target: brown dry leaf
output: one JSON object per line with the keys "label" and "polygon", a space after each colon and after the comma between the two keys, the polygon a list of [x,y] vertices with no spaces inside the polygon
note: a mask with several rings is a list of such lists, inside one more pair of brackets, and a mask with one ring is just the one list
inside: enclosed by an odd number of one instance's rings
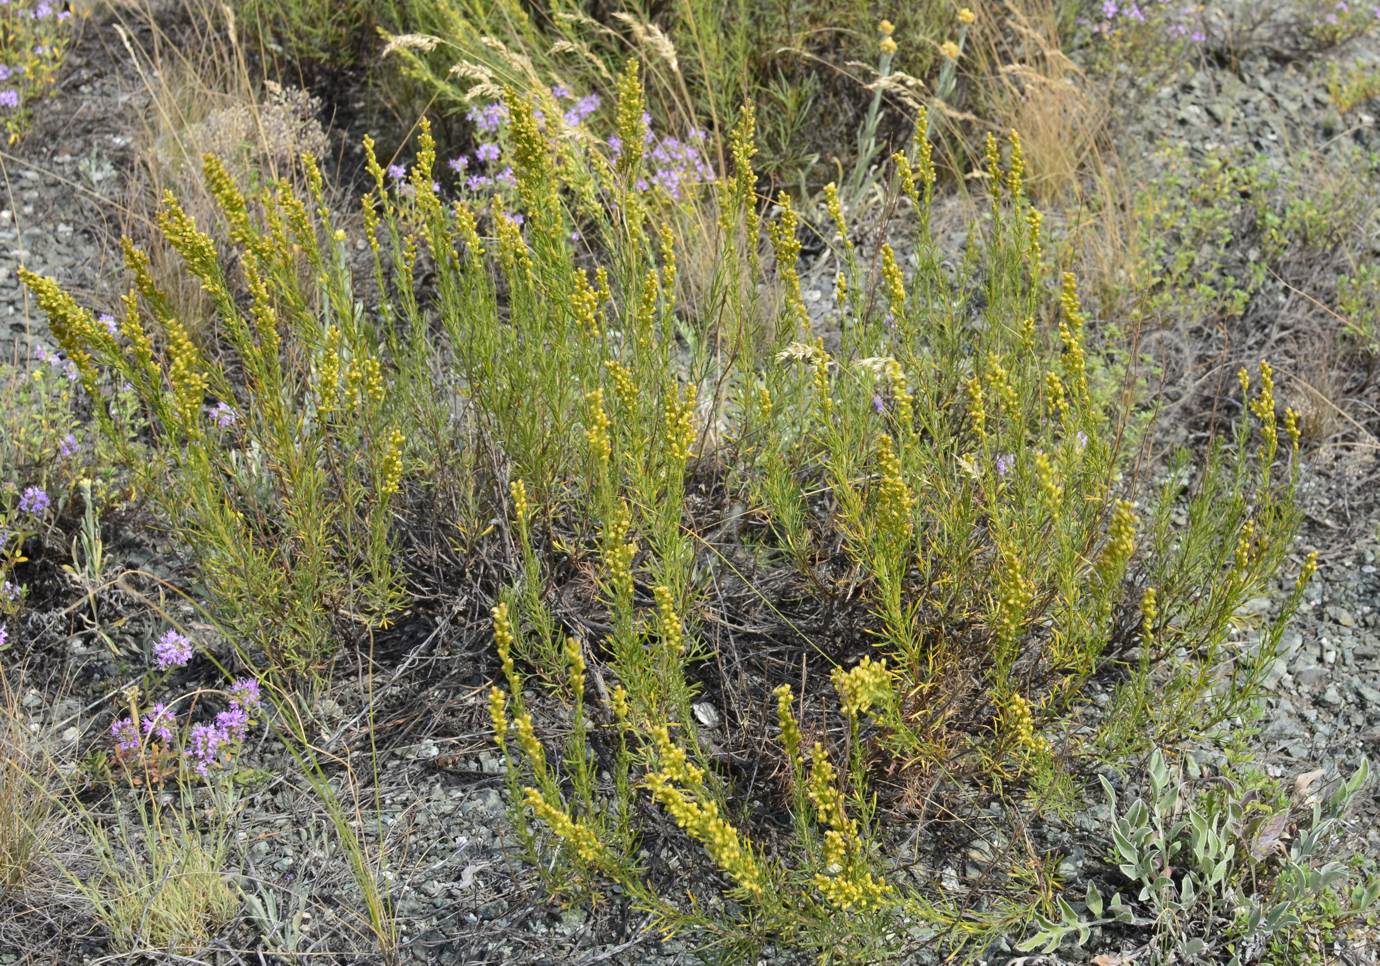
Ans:
{"label": "brown dry leaf", "polygon": [[1282,849],[1284,836],[1289,820],[1288,810],[1277,813],[1260,824],[1250,846],[1250,851],[1253,858],[1259,861]]}
{"label": "brown dry leaf", "polygon": [[1293,801],[1295,806],[1306,805],[1311,806],[1317,799],[1317,787],[1324,776],[1324,769],[1318,769],[1297,775],[1294,782]]}

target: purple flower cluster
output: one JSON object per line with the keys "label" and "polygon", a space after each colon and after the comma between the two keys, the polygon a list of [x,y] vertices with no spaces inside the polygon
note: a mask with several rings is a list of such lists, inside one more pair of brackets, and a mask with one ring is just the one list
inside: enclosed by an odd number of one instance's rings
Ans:
{"label": "purple flower cluster", "polygon": [[209,415],[219,428],[227,428],[234,425],[237,419],[237,414],[235,410],[222,400],[209,409]]}
{"label": "purple flower cluster", "polygon": [[564,123],[569,127],[578,127],[599,109],[602,103],[600,96],[596,93],[591,93],[576,100],[573,105],[565,111],[562,118]]}
{"label": "purple flower cluster", "polygon": [[[234,682],[228,690],[230,700],[227,707],[209,721],[194,723],[187,727],[180,753],[180,760],[197,775],[206,776],[212,767],[225,764],[244,741],[262,704],[259,682],[252,678],[242,678]],[[177,762],[179,758],[175,743],[179,730],[174,711],[162,702],[154,704],[144,715],[128,715],[114,722],[109,729],[117,754],[121,756],[140,755],[157,769],[161,761]]]}
{"label": "purple flower cluster", "polygon": [[59,455],[64,458],[69,458],[76,454],[79,448],[79,442],[74,434],[70,432],[64,436],[59,445]]}
{"label": "purple flower cluster", "polygon": [[185,754],[190,765],[198,775],[205,776],[213,765],[219,764],[243,742],[252,723],[252,716],[261,706],[260,688],[257,681],[250,677],[235,681],[229,691],[231,699],[227,708],[217,714],[212,722],[193,725],[189,731]]}
{"label": "purple flower cluster", "polygon": [[169,628],[154,644],[154,655],[158,666],[160,670],[184,666],[191,658],[193,654],[193,647],[189,639],[175,630]]}
{"label": "purple flower cluster", "polygon": [[1179,0],[1103,0],[1099,10],[1101,16],[1091,21],[1080,19],[1080,23],[1097,35],[1110,36],[1136,26],[1150,24],[1162,31],[1167,38],[1178,41],[1188,40],[1201,45],[1206,39],[1202,21],[1202,6],[1186,4]]}
{"label": "purple flower cluster", "polygon": [[0,624],[0,649],[4,649],[8,644],[8,630],[6,624]]}
{"label": "purple flower cluster", "polygon": [[[678,200],[682,197],[683,186],[693,184],[706,184],[714,181],[714,171],[701,150],[704,133],[693,128],[685,142],[673,137],[656,137],[648,130],[648,148],[645,157],[655,166],[649,183],[663,190],[672,198]],[[639,182],[639,188],[646,189],[646,181]]]}
{"label": "purple flower cluster", "polygon": [[24,490],[18,502],[18,509],[25,513],[37,516],[44,514],[51,505],[50,497],[41,487],[31,486]]}
{"label": "purple flower cluster", "polygon": [[473,107],[466,115],[479,131],[486,133],[496,132],[507,119],[509,115],[507,106],[500,102],[494,102],[482,107]]}

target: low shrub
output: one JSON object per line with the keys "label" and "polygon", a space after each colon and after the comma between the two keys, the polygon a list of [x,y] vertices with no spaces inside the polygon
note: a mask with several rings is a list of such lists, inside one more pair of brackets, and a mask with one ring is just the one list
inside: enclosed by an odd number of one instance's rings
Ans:
{"label": "low shrub", "polygon": [[[1058,889],[1043,863],[1010,857],[981,909],[908,877],[902,857],[942,842],[947,824],[924,821],[935,809],[978,824],[992,802],[1067,810],[1089,763],[1246,718],[1291,606],[1255,650],[1234,642],[1232,615],[1275,578],[1292,532],[1297,419],[1277,413],[1270,365],[1240,374],[1244,413],[1234,433],[1155,487],[1136,470],[1147,413],[1137,394],[1145,374],[1083,307],[1074,275],[1058,272],[1025,188],[1021,140],[986,140],[984,206],[956,260],[945,260],[928,227],[935,172],[928,120],[892,162],[905,219],[874,245],[853,235],[835,189],[824,192],[838,273],[832,297],[811,297],[800,274],[800,217],[785,193],[767,210],[756,193],[754,109],[743,107],[726,142],[731,167],[677,198],[641,187],[649,168],[647,107],[635,63],[617,81],[616,147],[571,143],[539,120],[546,96],[507,91],[504,136],[512,164],[512,197],[485,210],[445,192],[426,125],[411,170],[388,171],[366,146],[373,185],[362,204],[372,289],[352,278],[348,232],[334,225],[309,157],[304,196],[282,180],[246,197],[211,157],[205,174],[237,248],[232,272],[172,198],[160,225],[218,307],[219,340],[195,346],[130,245],[133,286],[114,334],[47,278],[23,275],[109,427],[95,387],[113,376],[130,381],[148,421],[158,499],[174,536],[193,553],[209,604],[231,640],[289,671],[324,669],[340,643],[363,638],[414,600],[404,588],[423,578],[404,546],[501,561],[502,578],[466,587],[492,600],[498,679],[490,700],[521,844],[555,893],[589,896],[611,888],[718,955],[745,955],[768,944],[865,961],[937,941],[958,945],[1012,930],[1054,904]],[[768,780],[738,765],[768,747]],[[936,834],[907,847],[900,830],[917,821]],[[668,872],[672,854],[697,871],[689,881]],[[1089,721],[1114,738],[1092,747],[1084,738]],[[1103,706],[1092,695],[1116,682],[1120,698]]]}

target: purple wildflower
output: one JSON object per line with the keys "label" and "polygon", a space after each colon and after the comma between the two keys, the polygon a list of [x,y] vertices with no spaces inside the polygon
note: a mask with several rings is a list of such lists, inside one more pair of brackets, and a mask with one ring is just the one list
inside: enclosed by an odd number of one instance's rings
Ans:
{"label": "purple wildflower", "polygon": [[154,643],[154,655],[160,670],[165,670],[171,667],[182,667],[191,659],[193,652],[193,647],[189,639],[175,630],[169,629]]}
{"label": "purple wildflower", "polygon": [[138,749],[141,744],[139,730],[131,717],[127,716],[112,724],[110,731],[111,735],[114,740],[117,751],[122,752],[128,752]]}
{"label": "purple wildflower", "polygon": [[248,713],[239,705],[232,703],[227,709],[218,713],[215,719],[216,728],[219,729],[225,743],[240,743],[246,735],[249,723]]}
{"label": "purple wildflower", "polygon": [[468,177],[465,182],[466,189],[470,191],[477,191],[492,184],[492,180],[489,176],[476,174]]}
{"label": "purple wildflower", "polygon": [[210,766],[219,762],[221,750],[228,742],[226,733],[215,724],[201,723],[192,726],[189,732],[185,752],[197,774],[204,776],[208,773]]}
{"label": "purple wildflower", "polygon": [[493,179],[496,184],[508,188],[512,188],[516,186],[516,178],[511,165],[495,175]]}
{"label": "purple wildflower", "polygon": [[0,107],[14,109],[19,106],[19,92],[14,89],[0,90]]}
{"label": "purple wildflower", "polygon": [[65,458],[69,458],[75,454],[79,447],[79,443],[76,437],[73,433],[69,432],[60,443],[59,448],[59,455]]}
{"label": "purple wildflower", "polygon": [[997,457],[995,461],[995,469],[999,476],[1004,478],[1009,474],[1014,465],[1014,458],[1012,454],[1002,454]]}
{"label": "purple wildflower", "polygon": [[97,316],[97,322],[103,326],[112,337],[118,336],[118,329],[116,321],[110,314],[102,313]]}
{"label": "purple wildflower", "polygon": [[551,88],[552,96],[557,99],[568,99],[572,97],[571,91],[563,85],[557,84]]}
{"label": "purple wildflower", "polygon": [[874,394],[871,399],[872,407],[877,414],[882,414],[885,410],[885,403],[881,395],[877,394]]}
{"label": "purple wildflower", "polygon": [[447,164],[450,169],[458,175],[462,175],[468,167],[469,161],[467,155],[461,155],[449,160]]}
{"label": "purple wildflower", "polygon": [[226,428],[234,425],[237,419],[237,415],[235,410],[222,400],[209,410],[209,414],[215,423],[222,428]]}
{"label": "purple wildflower", "polygon": [[153,705],[149,713],[142,721],[144,735],[151,737],[155,737],[166,745],[172,743],[172,732],[170,726],[174,720],[175,714],[164,703],[160,702]]}
{"label": "purple wildflower", "polygon": [[251,676],[235,680],[229,690],[230,697],[233,703],[244,708],[250,713],[258,711],[262,705],[261,691],[259,682]]}
{"label": "purple wildflower", "polygon": [[1078,449],[1081,450],[1086,447],[1088,440],[1086,433],[1080,430],[1077,433],[1075,437]]}
{"label": "purple wildflower", "polygon": [[497,130],[508,116],[508,108],[500,102],[494,102],[481,109],[473,107],[467,114],[467,118],[482,132],[491,133]]}
{"label": "purple wildflower", "polygon": [[3,650],[8,644],[8,632],[6,624],[0,624],[0,650]]}
{"label": "purple wildflower", "polygon": [[486,142],[480,144],[476,149],[475,156],[478,160],[485,163],[489,163],[497,161],[501,154],[501,149],[496,143],[490,142]]}
{"label": "purple wildflower", "polygon": [[406,170],[401,164],[390,164],[387,169],[387,176],[394,180],[401,180],[406,177]]}
{"label": "purple wildflower", "polygon": [[47,493],[40,487],[32,486],[25,489],[18,502],[18,508],[23,512],[37,516],[46,512],[51,505],[51,501]]}

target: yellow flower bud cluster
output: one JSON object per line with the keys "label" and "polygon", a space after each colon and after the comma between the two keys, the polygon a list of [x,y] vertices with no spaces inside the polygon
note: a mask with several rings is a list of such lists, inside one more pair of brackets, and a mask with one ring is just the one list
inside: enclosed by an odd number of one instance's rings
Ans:
{"label": "yellow flower bud cluster", "polygon": [[812,362],[814,394],[821,421],[827,421],[832,413],[833,407],[829,374],[829,368],[832,360],[824,348],[822,336],[810,348],[810,357]]}
{"label": "yellow flower bud cluster", "polygon": [[513,727],[516,732],[519,747],[531,764],[535,773],[540,774],[545,771],[545,757],[543,747],[535,735],[532,719],[530,713],[524,712],[514,718]]}
{"label": "yellow flower bud cluster", "polygon": [[1033,461],[1035,466],[1037,481],[1047,510],[1052,514],[1056,513],[1063,500],[1063,490],[1057,480],[1054,468],[1049,458],[1044,452],[1040,451],[1035,453]]}
{"label": "yellow flower bud cluster", "polygon": [[511,651],[514,640],[513,626],[511,621],[507,602],[501,602],[490,611],[493,622],[496,648],[505,676],[511,683],[518,679]]}
{"label": "yellow flower bud cluster", "polygon": [[535,788],[524,787],[524,801],[538,819],[545,823],[560,840],[575,850],[576,854],[588,865],[598,865],[606,858],[605,851],[594,830],[574,820],[563,808],[552,804]]}
{"label": "yellow flower bud cluster", "polygon": [[1085,319],[1078,296],[1076,277],[1071,273],[1064,273],[1061,297],[1062,316],[1059,326],[1059,332],[1064,351],[1065,375],[1078,398],[1086,402],[1088,394],[1083,338]]}
{"label": "yellow flower bud cluster", "polygon": [[798,236],[799,220],[788,193],[781,191],[777,198],[779,216],[768,225],[768,233],[772,244],[776,262],[777,274],[783,289],[787,310],[794,319],[796,331],[803,338],[810,332],[809,316],[803,299],[798,271],[798,262],[801,246]]}
{"label": "yellow flower bud cluster", "polygon": [[514,510],[514,517],[520,528],[526,529],[530,516],[530,506],[526,489],[525,482],[521,479],[515,479],[510,482],[509,488]]}
{"label": "yellow flower bud cluster", "polygon": [[992,396],[996,400],[1004,414],[1010,419],[1015,419],[1019,414],[1019,399],[1008,372],[1003,365],[1000,357],[996,352],[988,353],[986,361],[985,372],[987,387]]}
{"label": "yellow flower bud cluster", "polygon": [[607,466],[612,454],[612,443],[610,435],[611,422],[605,410],[603,389],[599,388],[587,393],[585,398],[589,408],[585,436],[591,453],[602,468]]}
{"label": "yellow flower bud cluster", "polygon": [[696,398],[695,385],[686,385],[682,398],[678,398],[674,388],[668,387],[664,407],[664,440],[667,452],[674,462],[683,463],[689,459],[695,438],[694,413]]}
{"label": "yellow flower bud cluster", "polygon": [[628,539],[631,523],[630,515],[626,505],[621,503],[605,527],[602,536],[603,554],[609,577],[610,586],[616,599],[630,601],[633,593],[633,563],[638,547],[636,542]]}
{"label": "yellow flower bud cluster", "polygon": [[888,885],[872,875],[864,859],[862,843],[857,822],[848,816],[843,796],[838,786],[838,776],[822,744],[815,742],[812,751],[807,796],[815,809],[818,823],[825,829],[824,870],[814,876],[813,883],[828,902],[840,909],[869,909],[881,904],[891,891]]}
{"label": "yellow flower bud cluster", "polygon": [[1026,575],[1020,553],[1009,545],[1000,547],[997,574],[995,630],[1000,641],[1013,642],[1023,626],[1027,611],[1034,596],[1034,585]]}
{"label": "yellow flower bud cluster", "polygon": [[852,246],[847,227],[837,186],[834,182],[830,182],[823,188],[826,209],[835,227],[838,238],[843,244],[846,250],[851,250]]}
{"label": "yellow flower bud cluster", "polygon": [[1029,703],[1023,695],[1012,691],[1000,702],[1004,732],[1008,739],[1024,754],[1041,754],[1049,751],[1049,743],[1045,736],[1035,731],[1032,711]]}
{"label": "yellow flower bud cluster", "polygon": [[968,398],[968,413],[973,425],[973,430],[979,441],[985,442],[987,438],[986,421],[987,416],[982,385],[977,376],[973,375],[966,379],[964,384],[965,392]]}
{"label": "yellow flower bud cluster", "polygon": [[1319,556],[1317,550],[1310,552],[1301,569],[1296,584],[1297,589],[1302,590],[1316,573],[1318,566],[1318,562]]}
{"label": "yellow flower bud cluster", "polygon": [[940,51],[943,56],[950,61],[958,61],[961,52],[959,46],[951,40],[946,40],[940,46]]}
{"label": "yellow flower bud cluster", "polygon": [[571,687],[577,695],[583,693],[586,664],[582,648],[579,641],[573,637],[567,637],[565,643],[565,655],[569,670]]}
{"label": "yellow flower bud cluster", "polygon": [[1234,555],[1233,570],[1240,575],[1248,569],[1252,561],[1256,532],[1256,527],[1254,519],[1247,519],[1244,524],[1239,535]]}
{"label": "yellow flower bud cluster", "polygon": [[914,140],[917,151],[917,172],[927,194],[936,182],[937,175],[933,160],[933,146],[929,136],[929,118],[927,106],[922,105],[917,112]]}
{"label": "yellow flower bud cluster", "polygon": [[891,310],[898,325],[904,314],[906,302],[906,294],[903,274],[896,259],[895,252],[887,242],[881,246],[882,264],[881,274]]}
{"label": "yellow flower bud cluster", "polygon": [[[1278,440],[1277,422],[1275,408],[1273,371],[1268,361],[1262,360],[1259,365],[1261,380],[1261,389],[1255,398],[1249,402],[1249,409],[1259,422],[1264,440],[1261,457],[1267,462],[1273,459],[1277,450]],[[1248,378],[1242,381],[1243,388],[1248,384]]]}
{"label": "yellow flower bud cluster", "polygon": [[1028,209],[1026,216],[1028,229],[1028,240],[1031,263],[1034,271],[1038,273],[1043,260],[1042,236],[1043,214],[1041,210],[1033,206]]}
{"label": "yellow flower bud cluster", "polygon": [[630,410],[637,400],[638,392],[630,370],[617,361],[610,359],[604,363],[605,369],[608,373],[613,385],[614,393],[624,410]]}
{"label": "yellow flower bud cluster", "polygon": [[885,660],[873,661],[870,656],[866,656],[848,672],[836,667],[831,674],[831,679],[839,698],[840,708],[847,717],[854,718],[867,713],[875,706],[886,706],[890,701],[892,694],[891,672],[887,669]]}
{"label": "yellow flower bud cluster", "polygon": [[914,430],[914,398],[909,389],[908,382],[901,364],[894,358],[888,358],[884,365],[884,371],[893,403],[895,418],[905,437],[910,437]]}
{"label": "yellow flower bud cluster", "polygon": [[575,274],[575,290],[571,296],[572,312],[581,331],[589,338],[595,338],[599,335],[598,312],[599,299],[596,291],[589,281],[585,269],[579,269]]}
{"label": "yellow flower bud cluster", "polygon": [[490,716],[495,735],[495,742],[506,756],[508,723],[506,715],[507,695],[502,689],[496,686],[491,686],[489,694],[489,708]]}
{"label": "yellow flower bud cluster", "polygon": [[639,73],[639,64],[636,58],[629,58],[618,80],[615,126],[622,146],[618,161],[619,170],[625,175],[635,172],[641,164],[644,144],[645,124],[643,118],[645,111],[644,95]]}
{"label": "yellow flower bud cluster", "polygon": [[402,431],[396,427],[391,430],[381,467],[381,492],[383,496],[390,497],[396,494],[399,490],[403,474],[403,454],[406,438]]}
{"label": "yellow flower bud cluster", "polygon": [[1148,645],[1153,642],[1155,626],[1159,618],[1158,596],[1155,587],[1148,587],[1142,594],[1140,606],[1142,620],[1141,625],[1141,636],[1143,645]]}
{"label": "yellow flower bud cluster", "polygon": [[798,721],[793,710],[793,693],[789,684],[782,684],[773,691],[777,701],[777,721],[782,737],[782,745],[788,759],[795,768],[803,765],[801,750],[802,739]]}
{"label": "yellow flower bud cluster", "polygon": [[877,501],[877,512],[878,524],[882,531],[898,538],[904,538],[912,532],[914,497],[903,478],[901,465],[890,436],[884,432],[878,438],[878,457],[880,480]]}
{"label": "yellow flower bud cluster", "polygon": [[679,655],[684,652],[686,644],[683,626],[680,615],[677,613],[672,593],[669,588],[663,585],[659,585],[653,590],[658,613],[657,624],[658,633],[662,644],[671,655]]}
{"label": "yellow flower bud cluster", "polygon": [[1006,185],[1010,195],[1014,200],[1023,197],[1024,185],[1025,162],[1021,140],[1017,131],[1011,129],[1008,135],[1010,154],[1006,176]]}
{"label": "yellow flower bud cluster", "polygon": [[1067,422],[1070,414],[1070,410],[1064,383],[1059,374],[1050,370],[1046,373],[1045,386],[1045,393],[1047,409],[1051,414],[1057,414],[1061,421]]}
{"label": "yellow flower bud cluster", "polygon": [[1132,504],[1126,500],[1119,500],[1113,509],[1109,530],[1109,540],[1103,551],[1099,565],[1099,569],[1105,583],[1110,584],[1121,579],[1126,567],[1134,553],[1136,518]]}
{"label": "yellow flower bud cluster", "polygon": [[957,17],[961,25],[968,26],[974,23],[976,19],[974,12],[969,7],[961,7],[958,12]]}
{"label": "yellow flower bud cluster", "polygon": [[677,824],[704,847],[713,862],[743,891],[755,896],[761,896],[767,883],[767,873],[750,844],[727,819],[720,814],[718,803],[704,794],[702,770],[688,763],[684,751],[672,742],[667,728],[663,725],[652,729],[653,741],[660,758],[661,769],[648,774],[644,782],[655,801],[662,806]]}
{"label": "yellow flower bud cluster", "polygon": [[1287,434],[1291,442],[1291,447],[1295,452],[1299,449],[1301,437],[1301,431],[1299,423],[1298,415],[1292,407],[1286,407],[1284,415],[1284,421]]}
{"label": "yellow flower bud cluster", "polygon": [[341,375],[340,370],[340,356],[341,332],[337,325],[330,325],[324,334],[322,356],[319,368],[318,389],[318,410],[324,417],[335,411],[339,399]]}

